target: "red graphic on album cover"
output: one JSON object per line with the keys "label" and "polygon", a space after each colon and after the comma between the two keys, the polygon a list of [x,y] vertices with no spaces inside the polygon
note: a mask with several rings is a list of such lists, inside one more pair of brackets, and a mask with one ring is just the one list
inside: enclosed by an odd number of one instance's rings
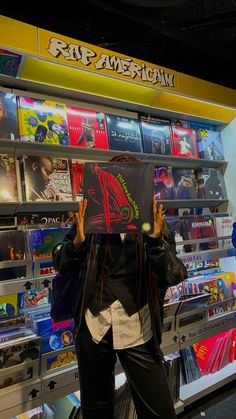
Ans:
{"label": "red graphic on album cover", "polygon": [[198,158],[199,156],[198,144],[197,139],[197,135],[195,130],[179,126],[172,126],[172,134],[171,138],[172,146],[172,154],[178,156],[188,157],[193,158]]}
{"label": "red graphic on album cover", "polygon": [[71,164],[71,174],[72,184],[73,198],[74,200],[78,200],[81,196],[83,193],[83,165],[80,161],[76,159],[72,159]]}
{"label": "red graphic on album cover", "polygon": [[137,233],[142,231],[147,232],[151,231],[153,227],[153,216],[152,212],[153,192],[153,173],[154,169],[152,164],[139,163],[130,165],[126,163],[85,163],[84,168],[84,196],[88,201],[85,219],[85,231],[88,233],[115,233],[130,232]]}
{"label": "red graphic on album cover", "polygon": [[106,126],[105,114],[101,112],[97,112],[92,110],[77,108],[78,107],[67,106],[67,115],[69,130],[70,145],[91,148],[109,149],[108,140]]}

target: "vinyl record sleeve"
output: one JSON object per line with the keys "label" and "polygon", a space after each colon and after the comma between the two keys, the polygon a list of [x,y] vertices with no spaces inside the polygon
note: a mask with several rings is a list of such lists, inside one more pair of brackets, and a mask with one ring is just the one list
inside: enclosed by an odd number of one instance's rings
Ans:
{"label": "vinyl record sleeve", "polygon": [[26,259],[26,248],[25,237],[23,231],[16,231],[10,230],[12,231],[1,231],[0,234],[0,261],[15,261],[19,260]]}
{"label": "vinyl record sleeve", "polygon": [[71,179],[72,183],[73,199],[77,201],[79,201],[80,200],[83,193],[83,165],[80,160],[76,159],[72,159],[71,162]]}
{"label": "vinyl record sleeve", "polygon": [[23,189],[23,197],[25,201],[73,201],[70,173],[69,160],[65,158],[61,158],[45,156],[24,156],[20,161],[20,166]]}
{"label": "vinyl record sleeve", "polygon": [[11,202],[18,201],[19,199],[17,181],[17,177],[16,162],[15,157],[10,155],[4,154],[0,154],[0,202]]}
{"label": "vinyl record sleeve", "polygon": [[15,140],[19,139],[18,124],[17,117],[16,96],[13,94],[8,92],[0,91],[0,139],[6,139]]}
{"label": "vinyl record sleeve", "polygon": [[67,114],[69,131],[70,145],[91,148],[108,149],[108,139],[106,127],[106,123],[105,114],[97,111],[70,106],[67,106]]}
{"label": "vinyl record sleeve", "polygon": [[18,97],[18,113],[19,123],[20,139],[23,141],[37,142],[44,143],[67,145],[69,144],[69,139],[66,112],[66,105],[62,103],[53,101],[26,97]]}
{"label": "vinyl record sleeve", "polygon": [[88,204],[85,216],[85,229],[86,233],[137,233],[144,232],[148,233],[153,231],[153,207],[154,185],[154,168],[153,164],[147,163],[85,163],[84,168],[84,197],[88,200]]}
{"label": "vinyl record sleeve", "polygon": [[110,149],[115,150],[127,151],[134,152],[142,152],[142,146],[140,129],[138,120],[133,119],[125,117],[113,115],[109,114],[110,115],[106,115],[108,135],[109,141]]}
{"label": "vinyl record sleeve", "polygon": [[179,126],[173,125],[172,128],[172,154],[176,156],[180,156],[192,158],[198,158],[199,156],[197,137],[196,131],[191,129]]}
{"label": "vinyl record sleeve", "polygon": [[224,160],[224,153],[222,141],[220,132],[204,129],[199,129],[197,132],[198,140],[198,144],[200,156],[202,158],[212,160]]}
{"label": "vinyl record sleeve", "polygon": [[163,155],[171,155],[171,134],[170,121],[143,115],[140,115],[141,126],[143,146],[143,152],[145,153]]}
{"label": "vinyl record sleeve", "polygon": [[30,231],[30,247],[33,258],[37,258],[48,257],[52,256],[52,251],[58,243],[62,242],[69,228],[50,228],[48,229],[36,229]]}

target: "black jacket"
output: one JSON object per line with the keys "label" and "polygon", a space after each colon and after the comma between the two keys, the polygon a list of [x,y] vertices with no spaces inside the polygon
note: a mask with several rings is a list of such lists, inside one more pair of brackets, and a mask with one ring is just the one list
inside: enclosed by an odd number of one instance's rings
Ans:
{"label": "black jacket", "polygon": [[[80,247],[78,251],[74,250],[73,242],[76,232],[76,226],[75,223],[65,237],[65,241],[55,248],[53,254],[54,267],[61,274],[80,269],[83,273],[82,278],[81,290],[78,296],[74,317],[76,328],[76,332],[78,332],[81,322],[84,313],[94,292],[99,270],[103,235],[87,235],[84,244]],[[157,346],[161,345],[161,330],[163,306],[165,293],[166,289],[158,288],[158,278],[154,276],[155,280],[154,289],[156,289],[155,301],[153,304],[153,287],[150,286],[151,276],[150,272],[158,272],[158,266],[162,266],[168,246],[162,238],[154,239],[144,235],[143,258],[144,264],[143,269],[143,279],[145,283],[150,312],[153,335]],[[175,248],[175,242],[174,237],[166,223],[164,231],[164,238],[171,246]]]}

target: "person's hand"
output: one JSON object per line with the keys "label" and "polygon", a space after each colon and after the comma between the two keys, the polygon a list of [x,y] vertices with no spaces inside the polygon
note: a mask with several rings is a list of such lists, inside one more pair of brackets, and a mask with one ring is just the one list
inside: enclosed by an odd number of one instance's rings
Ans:
{"label": "person's hand", "polygon": [[73,241],[73,245],[75,249],[78,249],[82,244],[85,240],[84,227],[84,218],[87,206],[87,201],[88,200],[84,199],[80,201],[78,205],[78,211],[75,216],[76,222],[76,235]]}
{"label": "person's hand", "polygon": [[152,234],[148,234],[149,237],[154,238],[158,238],[161,236],[162,232],[163,224],[164,224],[165,216],[163,210],[163,204],[160,204],[159,209],[157,203],[154,199],[153,208],[154,226],[153,232]]}

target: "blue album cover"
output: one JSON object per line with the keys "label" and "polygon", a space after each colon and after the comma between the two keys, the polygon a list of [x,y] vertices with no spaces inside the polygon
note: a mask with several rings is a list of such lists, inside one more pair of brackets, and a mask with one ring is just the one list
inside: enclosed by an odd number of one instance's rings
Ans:
{"label": "blue album cover", "polygon": [[224,154],[222,141],[220,132],[204,129],[199,129],[197,132],[200,157],[205,159],[214,160],[224,160]]}
{"label": "blue album cover", "polygon": [[46,229],[38,229],[30,231],[30,247],[32,256],[33,258],[52,257],[52,251],[57,244],[63,241],[67,231],[68,231],[68,228],[50,228]]}
{"label": "blue album cover", "polygon": [[202,129],[207,130],[216,131],[217,127],[213,125],[208,124],[196,121],[188,121],[188,125],[187,127],[195,130]]}
{"label": "blue album cover", "polygon": [[137,120],[125,117],[110,114],[106,115],[108,134],[110,149],[115,150],[135,152],[142,152],[141,135],[139,126],[139,122]]}
{"label": "blue album cover", "polygon": [[142,136],[143,144],[143,151],[144,153],[164,155],[171,155],[171,140],[170,121],[147,116],[143,115],[140,115]]}
{"label": "blue album cover", "polygon": [[58,349],[62,349],[73,344],[74,342],[73,333],[74,323],[72,320],[55,323],[50,317],[45,319],[41,319],[37,321],[35,326],[37,330],[37,334],[41,337],[41,353],[45,353],[53,351]]}

